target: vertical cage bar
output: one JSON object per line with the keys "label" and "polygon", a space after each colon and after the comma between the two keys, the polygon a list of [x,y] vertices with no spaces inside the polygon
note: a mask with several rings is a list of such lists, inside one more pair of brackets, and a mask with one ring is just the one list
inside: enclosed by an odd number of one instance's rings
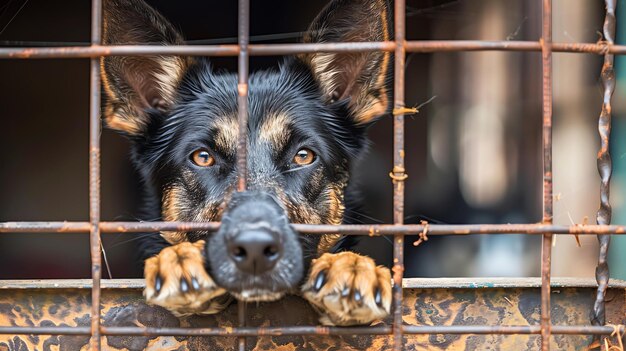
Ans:
{"label": "vertical cage bar", "polygon": [[[604,90],[602,109],[598,122],[598,131],[600,136],[601,146],[597,158],[597,167],[601,179],[600,194],[600,206],[596,217],[597,225],[609,225],[611,221],[612,211],[609,199],[610,193],[610,182],[612,171],[612,161],[610,153],[611,111],[611,100],[615,87],[614,56],[607,51],[604,56],[604,62],[601,72],[601,77]],[[611,236],[606,234],[597,236],[600,246],[596,276],[598,287],[591,318],[592,325],[605,325],[605,297],[609,279],[609,269],[607,259]],[[606,14],[603,29],[604,43],[608,45],[614,44],[616,19],[615,14],[616,0],[606,0]]]}
{"label": "vertical cage bar", "polygon": [[[403,224],[404,214],[404,181],[406,177],[404,165],[404,116],[402,112],[405,102],[404,86],[405,74],[405,0],[396,0],[394,9],[395,39],[394,76],[394,104],[393,108],[394,122],[394,141],[393,145],[394,153],[394,164],[392,175],[394,191],[393,202],[393,211],[394,225]],[[404,270],[404,234],[394,235],[393,292],[394,307],[393,318],[393,340],[394,350],[401,350],[403,346],[402,317],[402,302],[403,298],[402,281]]]}
{"label": "vertical cage bar", "polygon": [[[541,37],[542,55],[543,95],[543,126],[542,130],[543,150],[543,218],[542,222],[545,224],[552,224],[553,220],[552,143],[552,106],[553,102],[552,87],[552,0],[543,0],[542,25],[542,39]],[[551,324],[550,301],[551,261],[552,237],[552,233],[547,233],[543,235],[542,246],[542,256],[541,275],[542,279],[541,298],[541,340],[542,350],[547,351],[550,349]]]}
{"label": "vertical cage bar", "polygon": [[238,178],[237,191],[245,191],[246,187],[247,169],[247,131],[248,109],[248,82],[249,60],[248,43],[249,45],[249,0],[239,0],[238,11],[239,11],[238,20],[238,47],[239,51],[238,60],[238,127],[237,162]]}
{"label": "vertical cage bar", "polygon": [[[238,7],[238,47],[239,51],[238,60],[238,133],[237,156],[237,166],[238,174],[237,191],[241,192],[246,190],[247,184],[247,149],[248,135],[247,131],[248,117],[248,83],[249,61],[248,45],[249,43],[249,0],[239,0]],[[238,320],[241,327],[245,326],[246,322],[246,307],[244,301],[238,301]],[[245,337],[238,337],[238,350],[243,351],[246,349],[246,341]]]}
{"label": "vertical cage bar", "polygon": [[[237,303],[238,311],[238,319],[239,327],[245,327],[246,325],[246,303],[242,301],[238,301]],[[239,351],[245,351],[246,349],[246,340],[245,336],[242,336],[238,337],[238,347]]]}
{"label": "vertical cage bar", "polygon": [[[90,132],[89,153],[89,192],[90,214],[90,246],[92,281],[91,335],[90,346],[91,350],[101,350],[100,329],[100,297],[101,291],[100,287],[101,271],[101,241],[99,225],[100,219],[100,131],[101,127],[100,116],[100,58],[91,58],[90,63]],[[101,45],[102,5],[101,0],[92,0],[91,39],[91,45]]]}

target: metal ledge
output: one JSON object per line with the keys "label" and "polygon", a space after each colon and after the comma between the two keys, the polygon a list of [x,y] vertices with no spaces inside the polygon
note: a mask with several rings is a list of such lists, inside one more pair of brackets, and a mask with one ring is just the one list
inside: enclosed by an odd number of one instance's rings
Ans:
{"label": "metal ledge", "polygon": [[[406,326],[477,326],[481,325],[510,326],[538,325],[540,317],[540,278],[410,278],[404,280],[403,321]],[[91,280],[32,280],[0,281],[0,326],[50,327],[69,326],[88,327],[90,323]],[[102,280],[102,326],[113,331],[117,327],[180,328],[230,328],[238,325],[237,308],[233,305],[223,312],[212,316],[177,318],[162,308],[146,305],[141,294],[143,279]],[[344,335],[340,336],[320,335],[299,336],[287,333],[291,335],[268,335],[257,337],[247,337],[248,349],[260,350],[291,349],[316,350],[386,350],[391,349],[393,335]],[[404,335],[406,349],[467,350],[499,349],[514,350],[539,350],[539,335],[474,335],[452,334],[436,334]],[[589,325],[589,317],[595,294],[596,284],[593,279],[555,278],[552,282],[552,324],[574,326]],[[230,336],[129,336],[107,335],[102,338],[103,350],[236,350],[237,338]],[[298,297],[290,296],[276,302],[248,306],[248,327],[279,328],[289,326],[305,327],[317,324],[317,316],[308,304]],[[15,350],[84,350],[90,338],[85,335],[0,335],[0,351]],[[607,295],[607,324],[624,324],[626,282],[612,279]],[[551,339],[552,348],[562,350],[583,350],[592,342],[592,336],[568,335],[554,335]],[[390,326],[390,319],[382,323]],[[440,331],[435,327],[433,333]]]}

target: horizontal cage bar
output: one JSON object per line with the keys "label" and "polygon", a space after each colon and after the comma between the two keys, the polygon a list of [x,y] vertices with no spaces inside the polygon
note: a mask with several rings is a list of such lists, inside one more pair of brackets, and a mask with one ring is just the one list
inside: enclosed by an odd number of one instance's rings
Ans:
{"label": "horizontal cage bar", "polygon": [[[541,277],[511,278],[496,277],[474,278],[408,278],[404,277],[402,283],[403,289],[487,289],[514,288],[541,288]],[[6,290],[50,289],[61,290],[65,289],[88,290],[94,285],[92,279],[55,279],[33,280],[12,280],[0,280],[0,292]],[[101,290],[141,290],[145,288],[145,280],[141,278],[126,278],[122,279],[103,279],[101,283]],[[594,278],[557,277],[551,280],[550,285],[554,288],[597,288],[597,283]],[[608,287],[612,289],[626,289],[626,280],[610,279]]]}
{"label": "horizontal cage bar", "polygon": [[[330,225],[292,224],[293,228],[297,231],[304,234],[316,234],[320,235],[332,233],[348,235],[367,235],[371,236],[400,234],[411,235],[423,234],[430,235],[459,235],[482,234],[521,234],[540,235],[545,233],[586,235],[609,234],[626,235],[626,225],[556,225],[536,224],[473,224],[469,225],[425,224],[406,224],[402,225],[386,224],[366,225],[368,224]],[[152,231],[217,231],[220,226],[220,222],[108,222],[102,221],[99,226],[103,233],[143,232]],[[89,232],[90,228],[89,222],[1,222],[0,227],[0,233],[21,232],[42,232],[75,233]]]}
{"label": "horizontal cage bar", "polygon": [[[8,47],[0,48],[0,59],[34,59],[57,58],[91,58],[105,56],[178,55],[187,56],[239,56],[239,45],[191,45],[169,46],[147,45],[120,45],[112,46],[94,45],[92,46],[43,47],[32,47],[22,48]],[[541,52],[541,45],[540,41],[500,41],[445,40],[441,41],[405,41],[404,48],[406,52],[432,53],[439,52],[484,51],[508,51]],[[250,44],[248,48],[249,55],[256,56],[281,55],[317,52],[357,52],[380,51],[394,51],[395,45],[393,41],[381,42],[304,43],[280,44]],[[554,43],[550,46],[554,52],[584,53],[603,54],[609,53],[619,55],[626,55],[626,45],[618,45],[602,43]]]}
{"label": "horizontal cage bar", "polygon": [[[356,327],[297,326],[293,327],[257,327],[213,328],[153,328],[131,327],[100,327],[101,335],[152,336],[267,336],[294,335],[392,335],[392,326]],[[502,334],[510,335],[525,334],[539,334],[541,330],[540,325],[504,326],[476,325],[465,326],[402,326],[403,333],[410,334]],[[58,327],[0,327],[0,334],[31,335],[90,335],[90,327],[72,327],[60,326]],[[609,335],[618,331],[621,335],[626,331],[624,325],[614,326],[575,326],[551,325],[551,334],[562,335]]]}

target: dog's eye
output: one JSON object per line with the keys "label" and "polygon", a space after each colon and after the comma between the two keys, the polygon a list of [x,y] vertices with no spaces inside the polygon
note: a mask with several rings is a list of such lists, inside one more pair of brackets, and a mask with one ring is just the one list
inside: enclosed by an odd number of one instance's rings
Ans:
{"label": "dog's eye", "polygon": [[209,150],[202,148],[204,149],[199,149],[195,151],[191,154],[190,158],[195,165],[202,167],[209,167],[215,164],[215,160],[208,151]]}
{"label": "dog's eye", "polygon": [[293,162],[298,165],[301,166],[308,165],[312,163],[315,159],[316,156],[314,152],[309,149],[303,148],[298,151],[294,157]]}

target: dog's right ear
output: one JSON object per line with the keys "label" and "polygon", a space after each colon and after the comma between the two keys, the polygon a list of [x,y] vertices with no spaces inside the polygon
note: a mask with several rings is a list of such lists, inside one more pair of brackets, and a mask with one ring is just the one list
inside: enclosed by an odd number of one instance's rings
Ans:
{"label": "dog's right ear", "polygon": [[[108,127],[131,135],[138,135],[144,131],[148,122],[146,110],[153,109],[166,111],[173,105],[176,90],[186,70],[191,63],[190,59],[173,56],[110,56],[102,59],[102,79],[105,91],[108,96],[104,114]],[[182,37],[167,20],[142,0],[104,0],[103,5],[104,14],[103,41],[105,45],[144,45],[148,44],[169,45],[178,45],[183,43]]]}
{"label": "dog's right ear", "polygon": [[[354,122],[359,125],[369,125],[388,110],[390,105],[387,81],[391,57],[390,52],[332,53],[316,52],[299,55],[300,59],[310,67],[321,88],[325,101],[329,103],[339,100],[348,100]],[[390,23],[390,7],[387,0],[332,0],[316,17],[303,38],[305,43],[359,42],[386,41],[391,40]]]}

